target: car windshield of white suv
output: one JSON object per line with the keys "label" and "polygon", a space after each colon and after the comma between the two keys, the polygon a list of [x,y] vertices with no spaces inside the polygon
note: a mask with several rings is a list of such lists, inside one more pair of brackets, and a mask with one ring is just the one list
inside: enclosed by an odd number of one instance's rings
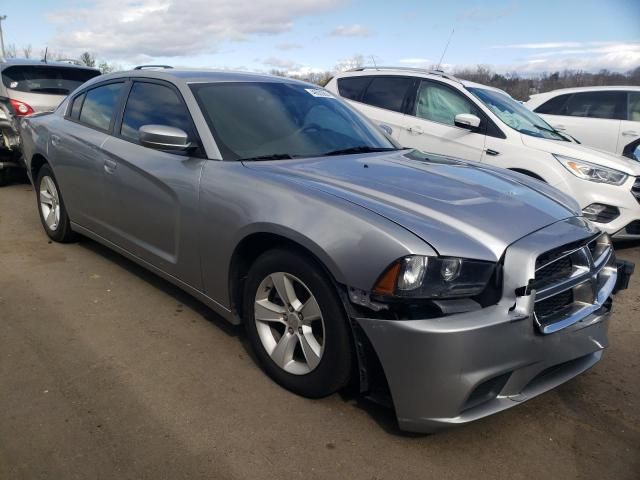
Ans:
{"label": "car windshield of white suv", "polygon": [[524,106],[505,94],[495,91],[482,88],[468,88],[469,91],[481,101],[497,116],[507,125],[521,133],[532,136],[554,140],[570,141],[569,139],[554,129],[540,117],[529,110]]}
{"label": "car windshield of white suv", "polygon": [[343,102],[322,88],[302,84],[283,82],[230,82],[226,83],[192,84],[191,88],[195,96],[225,160],[273,160],[305,157],[363,153],[399,149],[385,135]]}

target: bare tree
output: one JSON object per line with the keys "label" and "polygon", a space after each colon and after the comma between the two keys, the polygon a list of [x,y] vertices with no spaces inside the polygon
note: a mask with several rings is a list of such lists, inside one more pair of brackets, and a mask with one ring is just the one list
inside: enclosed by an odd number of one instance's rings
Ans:
{"label": "bare tree", "polygon": [[90,52],[86,51],[81,54],[79,59],[82,63],[88,67],[95,67],[96,65],[96,59]]}
{"label": "bare tree", "polygon": [[11,43],[12,44],[8,44],[5,48],[5,54],[6,58],[16,58],[17,56],[17,50],[15,44]]}
{"label": "bare tree", "polygon": [[31,44],[30,44],[25,47],[22,48],[22,50],[24,58],[28,59],[31,58],[32,51],[32,47]]}

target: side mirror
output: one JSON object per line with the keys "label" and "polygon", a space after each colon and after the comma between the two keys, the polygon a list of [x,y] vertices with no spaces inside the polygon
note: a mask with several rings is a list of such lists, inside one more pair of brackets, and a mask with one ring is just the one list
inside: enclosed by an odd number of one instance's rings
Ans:
{"label": "side mirror", "polygon": [[145,125],[139,128],[139,138],[141,145],[150,148],[161,150],[185,150],[191,146],[186,132],[181,129],[164,125],[152,125]]}
{"label": "side mirror", "polygon": [[471,114],[463,113],[464,114],[459,114],[455,116],[454,120],[454,124],[458,127],[463,128],[470,130],[475,130],[479,128],[481,122],[480,118],[475,115]]}

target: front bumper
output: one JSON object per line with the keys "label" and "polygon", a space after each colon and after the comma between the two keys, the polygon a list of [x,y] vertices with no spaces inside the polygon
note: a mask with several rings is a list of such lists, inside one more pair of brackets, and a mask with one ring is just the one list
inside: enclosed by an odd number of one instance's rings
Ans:
{"label": "front bumper", "polygon": [[513,245],[505,254],[505,273],[503,299],[497,304],[477,311],[431,319],[411,320],[385,320],[365,318],[357,319],[380,359],[390,390],[400,427],[405,430],[420,432],[432,432],[448,426],[463,424],[509,408],[564,383],[597,363],[608,343],[608,319],[611,308],[610,295],[626,287],[634,265],[622,261],[609,274],[612,280],[599,293],[599,303],[583,317],[553,334],[543,334],[534,320],[533,309],[536,293],[516,298],[515,289],[528,284],[537,255],[550,248],[548,240],[556,236],[559,246],[570,242],[580,229],[573,229],[569,222],[560,222],[529,236]]}

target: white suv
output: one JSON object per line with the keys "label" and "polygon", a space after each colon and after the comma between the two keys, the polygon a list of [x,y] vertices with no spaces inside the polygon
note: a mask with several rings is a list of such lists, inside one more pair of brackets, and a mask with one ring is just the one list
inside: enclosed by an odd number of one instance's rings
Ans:
{"label": "white suv", "polygon": [[568,133],[585,145],[623,155],[640,161],[640,87],[626,86],[612,86],[610,87],[589,87],[561,89],[531,96],[526,106],[547,120],[555,129]]}
{"label": "white suv", "polygon": [[640,162],[580,145],[566,135],[555,130],[541,118],[501,90],[475,83],[461,80],[442,72],[402,68],[377,67],[361,68],[336,75],[326,86],[328,90],[342,97],[372,120],[403,146],[504,167],[542,180],[572,196],[578,201],[586,217],[597,223],[600,228],[619,239],[640,239]]}

